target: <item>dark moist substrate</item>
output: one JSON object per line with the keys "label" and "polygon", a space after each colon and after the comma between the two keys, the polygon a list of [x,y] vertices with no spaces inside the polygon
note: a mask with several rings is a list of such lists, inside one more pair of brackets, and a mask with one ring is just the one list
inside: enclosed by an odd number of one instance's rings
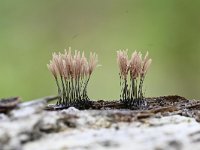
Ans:
{"label": "dark moist substrate", "polygon": [[[145,118],[156,114],[157,115],[167,116],[170,115],[181,115],[194,118],[198,121],[200,121],[200,101],[198,100],[189,100],[183,97],[175,95],[171,96],[165,96],[157,97],[145,98],[146,102],[147,102],[147,106],[139,109],[138,108],[134,108],[130,109],[131,108],[124,105],[124,104],[119,101],[104,101],[106,100],[91,101],[86,104],[77,104],[73,107],[84,110],[131,110],[131,113],[137,115],[137,117]],[[46,110],[59,110],[66,109],[69,107],[64,106],[60,106],[54,105],[51,104],[46,107]]]}

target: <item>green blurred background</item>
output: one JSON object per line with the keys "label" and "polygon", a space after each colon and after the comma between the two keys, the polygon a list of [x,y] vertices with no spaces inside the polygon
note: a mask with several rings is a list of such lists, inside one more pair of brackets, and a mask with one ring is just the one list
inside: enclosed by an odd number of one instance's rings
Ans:
{"label": "green blurred background", "polygon": [[148,50],[153,61],[145,82],[146,96],[156,96],[174,94],[182,95],[188,98],[193,98],[200,99],[200,14],[200,0],[99,0],[31,0],[0,0],[0,97],[21,96],[24,100],[28,100],[44,96],[56,94],[56,88],[52,77],[46,67],[46,65],[51,57],[52,52],[57,51],[62,51],[70,46],[74,49],[84,50],[88,54],[90,50],[99,53],[99,62],[102,66],[95,71],[89,86],[89,96],[93,99],[118,99],[120,90],[119,85],[118,69],[116,63],[116,50],[129,48],[129,54],[135,50],[140,50],[145,53]]}

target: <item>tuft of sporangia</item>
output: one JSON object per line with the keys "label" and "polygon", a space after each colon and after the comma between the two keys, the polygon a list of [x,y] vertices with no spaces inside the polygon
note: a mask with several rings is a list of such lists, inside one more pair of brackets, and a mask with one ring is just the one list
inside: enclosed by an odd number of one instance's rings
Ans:
{"label": "tuft of sporangia", "polygon": [[69,50],[65,50],[64,54],[60,53],[53,53],[52,55],[52,59],[48,65],[47,63],[47,66],[54,78],[58,89],[58,93],[60,96],[59,101],[58,99],[57,105],[62,106],[70,107],[71,106],[75,106],[79,107],[79,106],[83,107],[89,103],[89,98],[87,93],[87,89],[89,81],[93,72],[97,66],[98,61],[98,57],[96,53],[92,53],[91,51],[89,59],[88,61],[83,51],[81,54],[81,52],[76,50],[74,54],[72,52],[70,47]]}
{"label": "tuft of sporangia", "polygon": [[152,61],[153,60],[148,57],[148,51],[146,54],[144,58],[142,58],[142,53],[137,51],[133,52],[131,58],[129,59],[128,57],[127,50],[121,50],[117,51],[117,61],[120,72],[119,71],[120,79],[121,92],[120,95],[120,101],[126,105],[127,107],[136,108],[140,108],[144,106],[146,106],[146,101],[144,100],[143,91],[143,83],[147,72],[151,64]]}

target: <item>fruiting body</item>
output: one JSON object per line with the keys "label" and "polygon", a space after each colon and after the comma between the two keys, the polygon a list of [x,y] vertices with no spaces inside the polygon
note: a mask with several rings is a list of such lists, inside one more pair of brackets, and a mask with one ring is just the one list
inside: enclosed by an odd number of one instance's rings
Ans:
{"label": "fruiting body", "polygon": [[87,88],[91,75],[96,67],[98,62],[98,58],[96,53],[90,53],[90,57],[88,61],[84,54],[84,52],[77,51],[73,54],[70,47],[68,51],[66,51],[66,49],[64,54],[58,53],[59,54],[53,53],[52,58],[47,66],[50,71],[54,77],[55,79],[58,90],[58,94],[60,95],[60,98],[56,105],[69,106],[74,106],[81,103],[82,104],[89,102],[89,99],[87,93]]}
{"label": "fruiting body", "polygon": [[143,60],[141,52],[133,52],[132,56],[131,56],[130,60],[128,59],[127,50],[119,50],[121,51],[117,51],[117,62],[119,67],[120,73],[119,72],[120,78],[120,84],[121,88],[120,101],[124,103],[126,105],[132,107],[139,107],[144,106],[147,104],[146,103],[143,96],[143,83],[147,72],[149,68],[152,61],[152,60],[148,58],[148,51],[146,54]]}

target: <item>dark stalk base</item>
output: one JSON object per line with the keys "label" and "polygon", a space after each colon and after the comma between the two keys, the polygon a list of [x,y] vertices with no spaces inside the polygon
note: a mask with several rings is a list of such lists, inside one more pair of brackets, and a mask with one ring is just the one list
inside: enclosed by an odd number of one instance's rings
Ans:
{"label": "dark stalk base", "polygon": [[132,99],[126,100],[120,100],[120,102],[125,106],[123,107],[133,110],[143,109],[142,110],[147,108],[148,106],[148,101],[144,98],[142,99],[138,99],[130,100]]}

